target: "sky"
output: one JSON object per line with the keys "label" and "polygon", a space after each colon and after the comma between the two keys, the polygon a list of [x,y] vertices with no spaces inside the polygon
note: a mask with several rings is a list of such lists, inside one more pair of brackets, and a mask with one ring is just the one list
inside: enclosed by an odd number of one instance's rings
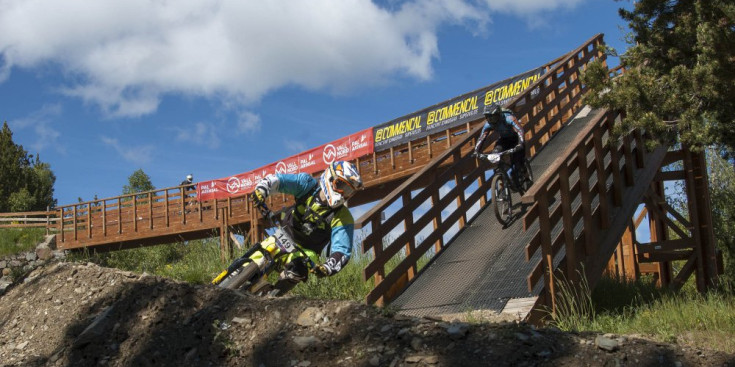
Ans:
{"label": "sky", "polygon": [[110,1],[0,0],[0,120],[8,122],[15,142],[50,165],[56,176],[55,193],[59,206],[82,200],[118,196],[134,170],[143,169],[157,188],[176,186],[191,172],[195,182],[225,177],[251,170],[535,68],[574,49],[600,32],[605,34],[605,41],[620,52],[625,50],[625,25],[616,10],[630,2],[609,0],[384,0],[238,1],[144,0]]}

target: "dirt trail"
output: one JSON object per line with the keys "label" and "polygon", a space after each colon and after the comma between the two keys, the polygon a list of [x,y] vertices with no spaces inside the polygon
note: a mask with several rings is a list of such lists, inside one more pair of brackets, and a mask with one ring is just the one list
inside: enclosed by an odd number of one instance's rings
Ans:
{"label": "dirt trail", "polygon": [[511,322],[476,324],[412,318],[385,314],[381,309],[353,302],[311,300],[298,297],[258,298],[236,292],[100,267],[93,264],[56,263],[35,270],[25,280],[0,297],[0,366],[366,366],[690,366],[735,366],[735,356],[624,336],[578,335],[551,329],[536,329]]}

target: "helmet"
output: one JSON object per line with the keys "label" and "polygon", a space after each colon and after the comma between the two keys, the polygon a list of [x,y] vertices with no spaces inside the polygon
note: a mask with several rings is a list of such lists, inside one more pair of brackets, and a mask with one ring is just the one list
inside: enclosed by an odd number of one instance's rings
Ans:
{"label": "helmet", "polygon": [[499,115],[503,112],[502,111],[501,107],[497,104],[493,103],[493,104],[485,106],[483,113],[487,118],[491,115]]}
{"label": "helmet", "polygon": [[319,180],[320,187],[324,194],[329,206],[333,208],[339,207],[347,200],[354,195],[355,192],[363,188],[363,183],[355,165],[349,162],[343,161],[335,161],[328,166],[322,174]]}
{"label": "helmet", "polygon": [[186,178],[188,181],[192,181],[193,180],[193,176],[192,174],[188,174],[186,177]]}

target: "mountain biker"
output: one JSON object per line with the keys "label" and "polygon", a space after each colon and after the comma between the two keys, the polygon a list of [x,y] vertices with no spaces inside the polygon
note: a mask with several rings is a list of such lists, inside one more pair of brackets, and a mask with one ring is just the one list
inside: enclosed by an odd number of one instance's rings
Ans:
{"label": "mountain biker", "polygon": [[180,186],[184,186],[186,192],[196,189],[195,185],[193,182],[193,176],[192,174],[188,174],[185,180],[180,183]]}
{"label": "mountain biker", "polygon": [[[350,258],[353,244],[354,220],[345,202],[364,186],[356,168],[352,163],[338,160],[327,167],[318,180],[306,173],[292,174],[270,174],[258,182],[254,191],[253,200],[257,205],[263,205],[267,197],[274,191],[294,195],[296,204],[277,213],[283,218],[284,229],[304,250],[313,260],[331,242],[327,261],[313,270],[318,277],[335,275],[347,264]],[[307,280],[308,272],[305,258],[299,257],[287,262],[276,283],[277,295],[286,293],[298,283]]]}
{"label": "mountain biker", "polygon": [[525,153],[524,134],[519,122],[511,110],[505,109],[496,104],[486,105],[483,112],[486,121],[474,149],[474,155],[477,156],[482,152],[485,141],[493,130],[498,131],[499,137],[492,152],[498,154],[505,152],[511,153],[511,165],[513,173],[512,177],[514,186],[519,187],[518,177],[525,177],[525,164],[524,166]]}

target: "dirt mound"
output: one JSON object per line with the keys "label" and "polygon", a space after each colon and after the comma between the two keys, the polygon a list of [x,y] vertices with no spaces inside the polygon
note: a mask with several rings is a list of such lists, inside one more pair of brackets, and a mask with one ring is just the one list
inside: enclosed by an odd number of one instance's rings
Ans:
{"label": "dirt mound", "polygon": [[85,264],[57,263],[36,270],[0,298],[0,366],[347,366],[472,366],[483,365],[506,366],[540,365],[559,366],[607,365],[735,365],[735,356],[627,337],[571,334],[549,329],[536,329],[515,323],[477,324],[411,318],[386,314],[381,309],[353,302],[308,300],[299,297],[259,298],[208,286],[200,286]]}

